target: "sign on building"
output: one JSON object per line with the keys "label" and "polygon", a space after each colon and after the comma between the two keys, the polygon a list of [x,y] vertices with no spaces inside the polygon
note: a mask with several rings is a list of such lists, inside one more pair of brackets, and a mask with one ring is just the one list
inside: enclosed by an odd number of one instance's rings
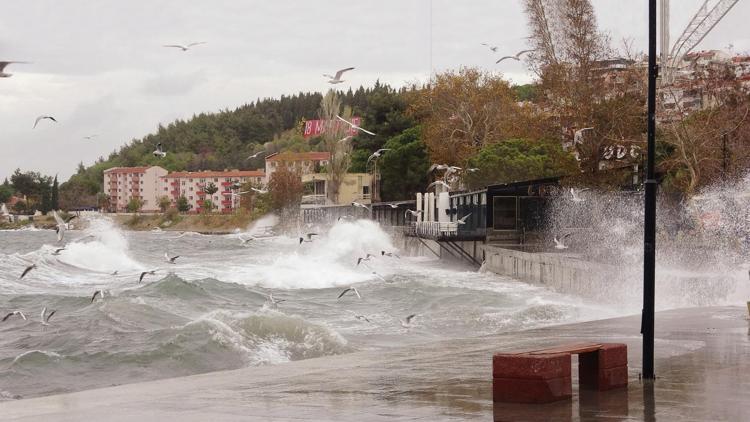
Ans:
{"label": "sign on building", "polygon": [[[337,131],[347,129],[345,135],[354,136],[357,134],[357,130],[351,127],[345,123],[339,120],[309,120],[304,122],[303,135],[306,138],[319,136],[326,132],[326,128],[332,126]],[[362,119],[359,117],[351,117],[350,122],[358,127]]]}

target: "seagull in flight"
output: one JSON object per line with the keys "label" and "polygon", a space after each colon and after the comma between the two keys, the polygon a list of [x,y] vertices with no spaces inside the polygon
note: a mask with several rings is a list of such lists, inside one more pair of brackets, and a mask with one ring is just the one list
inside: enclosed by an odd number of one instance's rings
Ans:
{"label": "seagull in flight", "polygon": [[56,312],[56,310],[52,310],[48,315],[47,312],[47,307],[43,307],[40,317],[41,323],[43,325],[48,325],[50,319]]}
{"label": "seagull in flight", "polygon": [[99,136],[100,135],[94,134],[90,135],[88,135],[83,137],[83,139],[89,140],[93,140],[95,138]]}
{"label": "seagull in flight", "polygon": [[248,243],[251,241],[252,241],[256,239],[252,236],[248,238],[243,238],[245,237],[240,236],[239,239],[243,245]]}
{"label": "seagull in flight", "polygon": [[265,150],[260,150],[262,151],[257,152],[254,154],[249,156],[245,159],[246,161],[257,157],[265,152]]}
{"label": "seagull in flight", "polygon": [[561,250],[568,249],[568,246],[564,244],[564,240],[569,237],[573,233],[568,233],[561,236],[559,240],[556,235],[553,239],[553,241],[555,245],[555,249]]}
{"label": "seagull in flight", "polygon": [[56,227],[56,231],[58,243],[62,241],[64,237],[66,229],[67,229],[67,223],[58,215],[56,211],[53,211],[53,216],[57,224]]}
{"label": "seagull in flight", "polygon": [[349,311],[352,315],[353,313],[354,318],[358,320],[363,321],[370,323],[372,322],[366,317],[367,316],[360,314],[355,313],[357,312]]}
{"label": "seagull in flight", "polygon": [[578,190],[574,188],[571,187],[569,191],[571,195],[571,200],[576,203],[580,203],[585,201],[585,199],[581,198],[580,195],[581,192],[588,190],[588,188],[586,188]]}
{"label": "seagull in flight", "polygon": [[434,186],[435,186],[439,185],[444,187],[448,190],[450,190],[450,185],[449,185],[445,182],[441,180],[437,180],[439,181],[432,182],[429,186],[428,184],[427,190],[429,190]]}
{"label": "seagull in flight", "polygon": [[12,311],[4,316],[2,320],[2,322],[4,322],[10,318],[12,316],[20,316],[24,321],[27,320],[26,316],[20,311]]}
{"label": "seagull in flight", "polygon": [[23,279],[30,271],[37,268],[36,264],[33,264],[25,268],[25,270],[24,270],[19,278],[19,279]]}
{"label": "seagull in flight", "polygon": [[271,305],[274,309],[275,308],[279,305],[278,304],[287,301],[284,299],[278,299],[274,298],[272,293],[269,293],[267,296],[267,303]]}
{"label": "seagull in flight", "polygon": [[251,186],[251,190],[255,192],[260,194],[264,194],[268,193],[268,190],[264,189],[260,189],[252,187]]}
{"label": "seagull in flight", "polygon": [[390,151],[392,149],[386,148],[383,148],[379,149],[371,155],[369,157],[367,161],[367,163],[368,165],[370,161],[374,159],[376,160],[381,157],[384,152],[386,151]]}
{"label": "seagull in flight", "polygon": [[390,204],[386,204],[391,208],[394,209],[398,209],[399,207],[399,205],[394,203],[388,203]]}
{"label": "seagull in flight", "polygon": [[357,262],[357,266],[359,266],[361,262],[366,261],[370,261],[372,257],[373,259],[374,257],[374,255],[368,253],[365,258],[359,257]]}
{"label": "seagull in flight", "polygon": [[336,142],[338,143],[342,143],[347,141],[353,138],[352,136],[347,136],[343,138]]}
{"label": "seagull in flight", "polygon": [[470,213],[457,220],[457,223],[460,225],[465,225],[468,218],[468,217],[472,215],[472,213]]}
{"label": "seagull in flight", "polygon": [[57,248],[52,254],[52,255],[57,256],[59,256],[61,251],[63,251],[67,249],[64,247],[61,248]]}
{"label": "seagull in flight", "polygon": [[167,153],[162,149],[162,145],[161,143],[157,143],[156,150],[152,151],[154,156],[163,158],[165,157]]}
{"label": "seagull in flight", "polygon": [[487,43],[483,42],[480,44],[483,45],[489,48],[492,52],[497,53],[498,49],[498,46],[491,45]]}
{"label": "seagull in flight", "polygon": [[33,128],[36,128],[38,124],[41,120],[46,120],[44,119],[50,120],[54,122],[58,122],[57,121],[53,116],[45,115],[39,115],[35,120],[35,122]]}
{"label": "seagull in flight", "polygon": [[411,321],[415,316],[416,318],[416,314],[411,314],[404,319],[400,321],[401,326],[405,328],[409,328],[411,323]]}
{"label": "seagull in flight", "polygon": [[366,210],[371,211],[371,209],[367,206],[363,204],[357,202],[353,202],[350,204],[354,207],[358,208],[362,208]]}
{"label": "seagull in flight", "polygon": [[423,212],[422,210],[418,210],[418,211],[407,209],[405,212],[405,218],[409,215],[416,217],[422,214]]}
{"label": "seagull in flight", "polygon": [[375,136],[376,136],[376,134],[367,130],[364,129],[342,118],[341,116],[337,115],[336,118],[342,121],[354,129],[358,131],[361,131],[370,135]]}
{"label": "seagull in flight", "polygon": [[474,173],[480,170],[479,168],[468,168],[467,167],[466,172],[473,173]]}
{"label": "seagull in flight", "polygon": [[91,303],[93,303],[98,295],[99,297],[103,300],[105,296],[104,290],[99,290],[95,291],[91,299]]}
{"label": "seagull in flight", "polygon": [[0,78],[7,78],[12,76],[12,74],[10,73],[5,73],[4,70],[8,65],[13,64],[27,64],[30,62],[18,61],[0,61]]}
{"label": "seagull in flight", "polygon": [[178,48],[185,52],[189,50],[193,47],[199,45],[208,43],[203,41],[201,42],[196,42],[190,43],[186,45],[175,44],[169,45],[163,45],[163,47],[172,48]]}
{"label": "seagull in flight", "polygon": [[513,56],[505,56],[496,61],[496,65],[503,61],[507,59],[512,59],[518,61],[520,61],[520,57],[524,54],[529,53],[535,51],[532,49],[528,49],[530,50],[523,50],[517,53]]}
{"label": "seagull in flight", "polygon": [[361,298],[361,297],[356,288],[353,287],[349,287],[340,293],[340,295],[336,298],[339,299],[345,295],[349,292],[353,292],[360,300]]}
{"label": "seagull in flight", "polygon": [[177,260],[180,256],[179,255],[171,257],[165,251],[164,258],[165,256],[165,261],[171,264],[176,264],[176,258]]}
{"label": "seagull in flight", "polygon": [[399,258],[401,257],[396,254],[391,252],[381,251],[381,256],[385,256],[398,258],[401,259]]}
{"label": "seagull in flight", "polygon": [[323,74],[323,76],[329,79],[328,82],[330,84],[337,84],[345,82],[341,78],[344,73],[355,69],[354,67],[349,67],[347,68],[341,69],[336,72],[335,75]]}
{"label": "seagull in flight", "polygon": [[145,271],[141,273],[139,279],[139,283],[141,283],[145,276],[148,275],[155,275],[155,272],[158,270],[156,269],[152,269],[154,270]]}
{"label": "seagull in flight", "polygon": [[[307,233],[305,236],[305,237],[300,237],[299,240],[299,244],[301,244],[304,242],[312,242],[312,236],[316,236],[319,234],[315,233]],[[304,238],[306,237],[306,239]]]}

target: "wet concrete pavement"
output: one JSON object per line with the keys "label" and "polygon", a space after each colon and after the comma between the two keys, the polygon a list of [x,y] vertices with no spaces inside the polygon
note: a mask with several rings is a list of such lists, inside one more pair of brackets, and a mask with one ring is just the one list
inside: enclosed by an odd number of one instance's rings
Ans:
{"label": "wet concrete pavement", "polygon": [[[656,382],[650,383],[639,382],[641,359],[640,317],[636,316],[407,347],[306,360],[273,366],[250,368],[106,388],[62,395],[0,403],[0,420],[7,421],[293,421],[297,420],[350,421],[408,420],[421,421],[465,420],[542,421],[590,420],[729,421],[750,420],[750,336],[746,307],[721,307],[658,312],[656,322]],[[577,391],[577,369],[573,358],[573,400],[546,405],[493,405],[491,395],[491,357],[494,352],[534,349],[580,341],[627,343],[628,347],[630,384],[628,388],[604,393]]]}

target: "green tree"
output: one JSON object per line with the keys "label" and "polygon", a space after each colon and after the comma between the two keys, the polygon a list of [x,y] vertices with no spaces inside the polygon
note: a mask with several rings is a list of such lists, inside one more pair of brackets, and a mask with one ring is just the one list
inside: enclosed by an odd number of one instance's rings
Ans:
{"label": "green tree", "polygon": [[177,207],[178,211],[183,212],[187,212],[190,210],[191,206],[185,196],[180,196],[177,201]]}
{"label": "green tree", "polygon": [[51,200],[51,196],[50,187],[47,185],[42,185],[41,188],[40,195],[41,197],[39,210],[45,215],[52,210]]}
{"label": "green tree", "polygon": [[209,183],[205,186],[204,191],[209,197],[211,196],[218,191],[218,188],[213,182]]}
{"label": "green tree", "polygon": [[25,201],[19,200],[14,204],[13,208],[15,212],[19,214],[23,214],[27,212],[27,204]]}
{"label": "green tree", "polygon": [[209,214],[213,211],[214,207],[215,207],[213,202],[211,200],[207,199],[202,202],[201,207],[201,208],[204,213]]}
{"label": "green tree", "polygon": [[475,168],[479,170],[467,174],[466,181],[471,189],[495,183],[507,183],[549,177],[571,175],[580,173],[576,160],[570,153],[563,151],[560,142],[543,140],[535,141],[523,139],[511,139],[485,146],[473,157],[469,161],[469,168]]}
{"label": "green tree", "polygon": [[0,203],[4,203],[8,201],[13,195],[14,191],[7,179],[6,179],[4,183],[0,186]]}
{"label": "green tree", "polygon": [[386,142],[385,147],[390,149],[378,160],[378,169],[381,176],[381,197],[387,201],[413,199],[415,193],[423,191],[429,182],[427,171],[430,166],[425,145],[421,140],[421,128],[417,126],[406,130]]}
{"label": "green tree", "polygon": [[140,199],[136,198],[131,198],[126,207],[127,211],[131,213],[136,213],[140,211],[143,205],[143,203]]}
{"label": "green tree", "polygon": [[51,208],[55,210],[59,209],[59,188],[57,175],[55,175],[50,195],[50,204]]}
{"label": "green tree", "polygon": [[171,201],[169,197],[167,196],[162,196],[158,198],[158,205],[162,213],[165,213],[167,210],[171,205]]}

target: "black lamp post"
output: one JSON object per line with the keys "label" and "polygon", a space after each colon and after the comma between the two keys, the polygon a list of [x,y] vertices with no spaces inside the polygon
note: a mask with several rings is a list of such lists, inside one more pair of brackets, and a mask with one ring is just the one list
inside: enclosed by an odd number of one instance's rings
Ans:
{"label": "black lamp post", "polygon": [[649,0],[649,36],[648,91],[647,166],[647,171],[645,183],[645,210],[644,233],[644,263],[642,327],[643,343],[643,379],[654,379],[654,323],[655,301],[655,263],[656,193],[657,185],[654,166],[655,156],[656,100],[656,87],[658,72],[656,49],[657,27],[656,18],[657,0]]}

